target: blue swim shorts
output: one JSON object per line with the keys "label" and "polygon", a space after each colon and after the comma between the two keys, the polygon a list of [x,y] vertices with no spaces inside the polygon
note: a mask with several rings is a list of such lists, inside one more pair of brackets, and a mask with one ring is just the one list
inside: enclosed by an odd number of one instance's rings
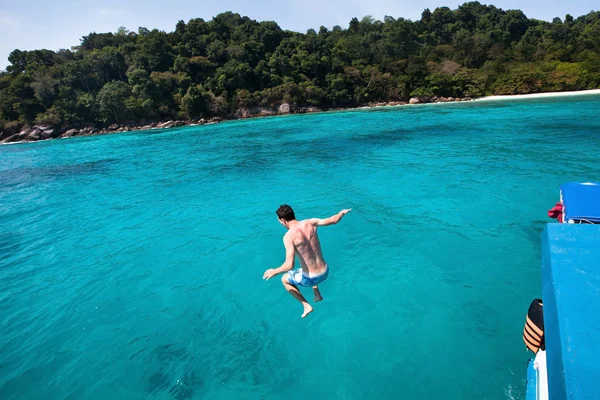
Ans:
{"label": "blue swim shorts", "polygon": [[286,274],[288,283],[295,286],[310,287],[317,285],[327,279],[329,272],[329,267],[321,275],[310,277],[304,274],[301,268],[297,268],[296,270],[290,271]]}

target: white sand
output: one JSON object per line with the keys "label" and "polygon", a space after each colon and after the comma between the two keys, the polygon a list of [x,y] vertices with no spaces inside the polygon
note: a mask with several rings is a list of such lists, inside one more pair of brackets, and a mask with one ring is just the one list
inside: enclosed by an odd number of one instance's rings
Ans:
{"label": "white sand", "polygon": [[473,101],[505,100],[518,99],[531,98],[554,97],[576,96],[581,95],[589,95],[600,94],[600,89],[594,89],[590,90],[573,91],[565,92],[557,92],[537,93],[533,94],[513,95],[505,95],[491,96],[475,99]]}

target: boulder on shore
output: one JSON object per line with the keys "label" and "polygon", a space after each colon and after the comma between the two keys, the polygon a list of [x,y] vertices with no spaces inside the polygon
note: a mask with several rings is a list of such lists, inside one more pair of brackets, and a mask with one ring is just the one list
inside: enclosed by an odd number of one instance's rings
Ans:
{"label": "boulder on shore", "polygon": [[256,111],[255,115],[260,116],[271,116],[276,114],[275,110],[269,107],[260,107],[256,109]]}
{"label": "boulder on shore", "polygon": [[21,137],[23,137],[27,139],[29,141],[35,141],[40,140],[41,136],[41,132],[38,130],[32,130],[32,131],[26,134],[23,134],[23,132],[20,133]]}
{"label": "boulder on shore", "polygon": [[295,112],[300,114],[316,112],[321,112],[322,110],[317,107],[313,106],[309,106],[305,107],[297,108]]}
{"label": "boulder on shore", "polygon": [[282,103],[278,108],[278,112],[281,114],[289,114],[291,110],[290,105],[287,103]]}
{"label": "boulder on shore", "polygon": [[13,135],[10,131],[6,130],[2,131],[1,129],[0,131],[0,141],[4,140]]}
{"label": "boulder on shore", "polygon": [[175,121],[170,120],[162,123],[158,123],[156,126],[156,128],[162,129],[165,128],[169,128],[173,126],[174,122]]}
{"label": "boulder on shore", "polygon": [[36,140],[55,138],[59,136],[59,132],[55,128],[44,126],[34,126],[34,127],[21,130],[20,132],[5,139],[5,143],[11,142],[18,141],[38,141]]}
{"label": "boulder on shore", "polygon": [[252,116],[251,111],[247,108],[240,108],[234,113],[234,117],[237,118],[248,118]]}
{"label": "boulder on shore", "polygon": [[23,141],[25,141],[27,137],[27,134],[23,134],[23,132],[21,132],[16,134],[15,134],[3,140],[2,143],[13,143]]}
{"label": "boulder on shore", "polygon": [[79,134],[80,133],[78,129],[69,129],[61,135],[61,137],[66,138],[75,136]]}
{"label": "boulder on shore", "polygon": [[8,143],[23,142],[35,140],[39,140],[41,136],[42,131],[38,129],[24,129],[20,132],[8,137],[1,142],[4,143]]}
{"label": "boulder on shore", "polygon": [[415,97],[414,97],[409,100],[409,104],[417,104],[421,103],[420,99]]}
{"label": "boulder on shore", "polygon": [[[58,136],[58,132],[57,130],[53,128],[43,127],[42,131],[41,129],[40,138],[45,140],[48,139],[54,138]],[[38,127],[41,128],[42,128],[42,127]]]}

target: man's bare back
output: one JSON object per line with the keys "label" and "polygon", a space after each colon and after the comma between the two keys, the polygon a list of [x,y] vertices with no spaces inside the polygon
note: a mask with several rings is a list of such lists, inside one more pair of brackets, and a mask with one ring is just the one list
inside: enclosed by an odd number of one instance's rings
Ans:
{"label": "man's bare back", "polygon": [[311,276],[315,276],[324,273],[327,268],[327,264],[323,257],[320,243],[317,232],[317,226],[310,220],[304,220],[299,222],[289,229],[285,236],[289,236],[289,240],[293,243],[294,248],[302,269],[305,274]]}
{"label": "man's bare back", "polygon": [[[312,286],[316,302],[323,300],[317,284],[328,278],[329,268],[323,257],[320,243],[317,232],[317,227],[337,224],[350,209],[342,210],[337,214],[325,219],[314,218],[300,221],[296,220],[293,210],[288,205],[283,205],[277,211],[279,221],[288,231],[284,236],[283,240],[286,251],[286,259],[280,268],[266,270],[262,278],[268,280],[278,274],[285,273],[282,277],[282,282],[287,291],[295,298],[302,303],[304,310],[302,318],[306,317],[313,309],[300,292],[298,287],[308,287]],[[301,267],[293,271],[295,256],[299,259]]]}

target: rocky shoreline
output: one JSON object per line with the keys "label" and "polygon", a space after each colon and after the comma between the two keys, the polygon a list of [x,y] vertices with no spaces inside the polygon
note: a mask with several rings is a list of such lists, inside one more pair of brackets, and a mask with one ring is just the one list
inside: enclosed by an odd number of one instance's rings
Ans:
{"label": "rocky shoreline", "polygon": [[48,126],[38,125],[31,127],[25,126],[18,133],[0,132],[0,144],[20,143],[63,138],[80,137],[134,131],[164,129],[186,126],[195,126],[216,124],[226,120],[233,120],[291,114],[299,114],[332,111],[336,111],[382,107],[434,103],[469,101],[473,98],[434,97],[430,98],[420,97],[414,97],[407,101],[396,101],[372,103],[357,107],[321,109],[313,106],[299,107],[290,103],[283,103],[276,108],[266,107],[239,108],[231,118],[212,117],[208,119],[188,120],[173,120],[158,122],[112,124],[107,127],[87,126]]}

